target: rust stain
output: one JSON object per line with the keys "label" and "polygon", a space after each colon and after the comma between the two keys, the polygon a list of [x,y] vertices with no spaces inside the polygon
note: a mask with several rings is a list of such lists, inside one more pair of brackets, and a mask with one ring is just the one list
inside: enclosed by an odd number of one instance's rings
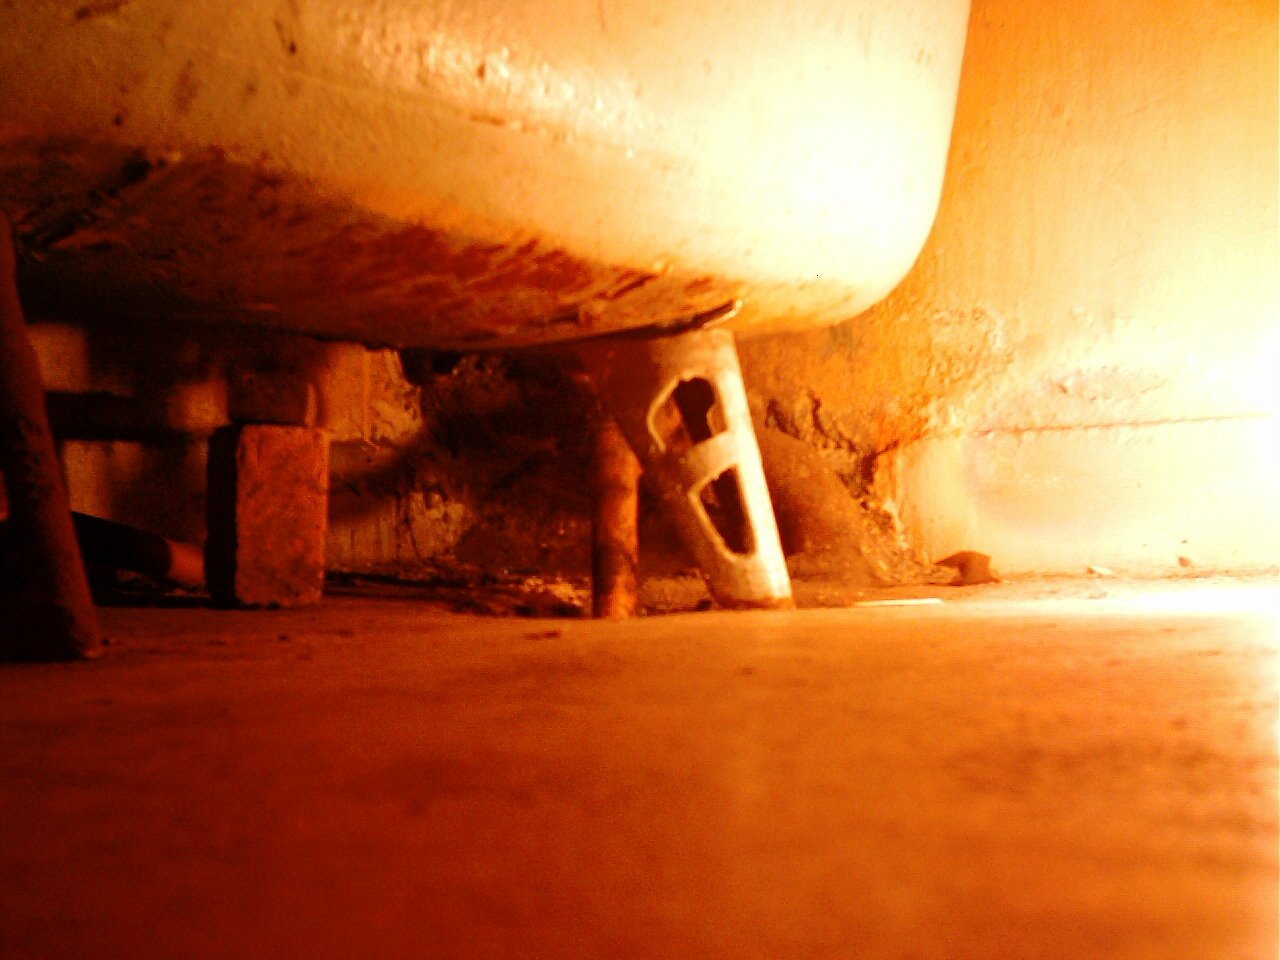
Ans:
{"label": "rust stain", "polygon": [[277,15],[273,18],[272,23],[283,52],[289,56],[295,56],[299,53],[298,30],[301,13],[297,0],[286,0],[278,9]]}
{"label": "rust stain", "polygon": [[175,110],[180,116],[189,113],[200,90],[200,83],[194,76],[194,62],[188,59],[184,64],[175,83],[172,93],[172,102]]}
{"label": "rust stain", "polygon": [[84,21],[119,11],[128,4],[131,0],[97,0],[97,2],[85,4],[79,7],[74,14],[74,20],[79,21]]}
{"label": "rust stain", "polygon": [[608,301],[615,301],[630,293],[635,292],[653,281],[658,279],[660,275],[656,273],[629,271],[625,271],[619,284],[606,292],[600,295],[600,299]]}
{"label": "rust stain", "polygon": [[492,114],[471,113],[468,118],[474,122],[501,127],[507,127],[512,126],[514,122]]}
{"label": "rust stain", "polygon": [[[107,298],[121,314],[218,323],[236,322],[395,346],[476,347],[523,346],[622,331],[673,317],[701,316],[712,305],[706,292],[724,288],[715,277],[668,275],[580,257],[528,233],[500,243],[467,238],[425,225],[397,221],[317,193],[313,186],[273,169],[229,162],[216,151],[169,161],[116,151],[110,163],[89,162],[93,145],[66,143],[19,148],[0,143],[0,194],[9,208],[28,210],[21,228],[28,255],[27,282],[51,304],[79,310],[78,296],[99,306]],[[583,308],[608,302],[610,311]],[[87,168],[103,172],[85,179]]]}

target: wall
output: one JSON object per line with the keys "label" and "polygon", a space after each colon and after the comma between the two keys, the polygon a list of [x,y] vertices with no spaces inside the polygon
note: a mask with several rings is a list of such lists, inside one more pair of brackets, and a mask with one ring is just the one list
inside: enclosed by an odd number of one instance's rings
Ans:
{"label": "wall", "polygon": [[[405,471],[397,468],[423,427],[414,388],[398,376],[395,354],[252,330],[225,332],[150,323],[114,324],[89,316],[72,321],[35,321],[32,332],[49,393],[50,410],[75,510],[123,521],[166,536],[200,543],[204,538],[205,449],[209,435],[237,415],[244,417],[246,402],[260,409],[245,419],[306,420],[326,427],[334,439],[334,512],[330,551],[334,563],[397,558],[396,538],[385,535],[386,526],[416,525],[393,496]],[[368,494],[358,510],[347,501],[352,490]],[[375,478],[372,462],[382,468]]]}
{"label": "wall", "polygon": [[1280,322],[1277,305],[1277,28],[1274,2],[1177,0],[1028,4],[1012,0],[975,0],[943,203],[932,236],[911,275],[887,301],[853,322],[795,337],[756,341],[743,351],[762,422],[815,443],[852,482],[857,494],[891,507],[921,558],[937,559],[962,548],[990,553],[1003,573],[1081,573],[1091,566],[1146,574],[1269,566],[1280,551],[1276,421]]}
{"label": "wall", "polygon": [[331,492],[327,561],[330,569],[426,574],[443,559],[501,569],[547,567],[580,574],[587,567],[588,492],[581,483],[592,406],[580,387],[544,356],[434,356],[423,352],[412,356],[408,373],[398,352],[249,329],[230,330],[138,322],[122,325],[89,315],[75,322],[36,317],[31,329],[44,375],[73,509],[121,521],[168,537],[202,544],[205,538],[206,442],[213,431],[233,420],[315,422],[331,435]]}

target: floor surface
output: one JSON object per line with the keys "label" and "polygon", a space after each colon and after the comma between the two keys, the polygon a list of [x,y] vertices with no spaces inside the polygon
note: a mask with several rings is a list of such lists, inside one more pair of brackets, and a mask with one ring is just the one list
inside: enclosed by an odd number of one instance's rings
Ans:
{"label": "floor surface", "polygon": [[94,663],[0,667],[0,957],[10,958],[713,958],[1275,958],[1277,951],[1277,595],[1274,583],[1162,587],[1006,585],[946,593],[944,602],[771,613],[697,613],[622,623],[461,617],[401,599],[331,598],[319,610],[251,613],[197,609],[108,609],[103,614],[114,644]]}

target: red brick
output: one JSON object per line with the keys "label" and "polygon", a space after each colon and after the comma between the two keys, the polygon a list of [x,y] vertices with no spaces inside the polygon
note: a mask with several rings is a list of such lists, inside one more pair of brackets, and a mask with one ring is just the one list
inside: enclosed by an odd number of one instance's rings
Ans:
{"label": "red brick", "polygon": [[254,424],[234,426],[217,431],[210,442],[209,458],[207,572],[209,590],[217,601],[242,606],[293,607],[319,601],[324,582],[330,440],[324,430],[311,427]]}

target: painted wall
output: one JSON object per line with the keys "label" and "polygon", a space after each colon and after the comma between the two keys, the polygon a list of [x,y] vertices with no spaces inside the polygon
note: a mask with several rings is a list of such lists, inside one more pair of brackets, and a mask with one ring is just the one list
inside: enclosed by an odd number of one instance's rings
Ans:
{"label": "painted wall", "polygon": [[864,316],[832,329],[748,344],[743,363],[755,387],[760,421],[817,444],[862,494],[890,508],[920,556],[935,559],[964,548],[990,553],[1003,573],[1082,573],[1090,566],[1147,573],[1267,566],[1280,554],[1277,454],[1280,312],[1277,307],[1277,4],[1263,0],[1149,0],[1030,4],[1012,0],[975,0],[947,180],[936,228],[913,272],[888,300]]}

